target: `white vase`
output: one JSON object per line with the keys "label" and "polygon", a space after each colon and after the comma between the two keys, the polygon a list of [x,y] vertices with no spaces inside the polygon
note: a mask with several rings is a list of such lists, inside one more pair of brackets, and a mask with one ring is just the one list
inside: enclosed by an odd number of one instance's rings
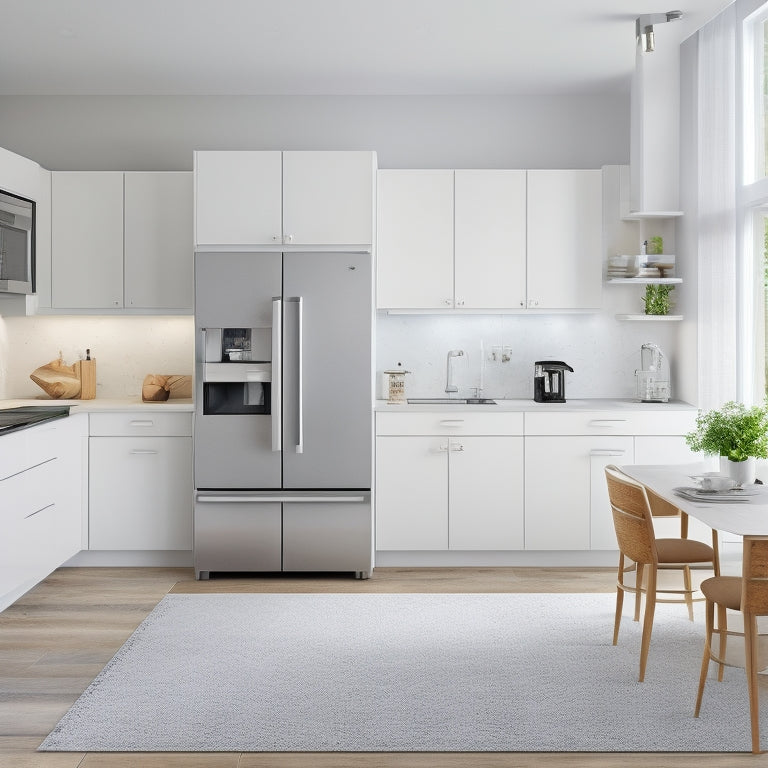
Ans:
{"label": "white vase", "polygon": [[740,462],[735,462],[730,460],[725,457],[720,457],[720,473],[731,477],[738,485],[753,484],[756,478],[756,459],[752,457]]}

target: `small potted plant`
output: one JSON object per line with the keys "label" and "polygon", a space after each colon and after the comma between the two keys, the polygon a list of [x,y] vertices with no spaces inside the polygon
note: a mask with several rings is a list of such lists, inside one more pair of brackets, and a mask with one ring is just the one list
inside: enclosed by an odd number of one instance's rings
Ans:
{"label": "small potted plant", "polygon": [[728,474],[739,483],[751,483],[755,481],[755,460],[768,458],[768,398],[763,405],[748,407],[741,403],[730,401],[724,404],[721,408],[699,413],[696,420],[696,429],[685,435],[685,442],[694,451],[721,456],[721,471]]}
{"label": "small potted plant", "polygon": [[671,299],[670,294],[675,286],[668,284],[648,284],[646,288],[645,294],[642,298],[645,305],[645,315],[668,315],[671,308]]}
{"label": "small potted plant", "polygon": [[649,238],[648,242],[647,251],[647,255],[659,255],[663,254],[663,238],[660,236],[654,236]]}

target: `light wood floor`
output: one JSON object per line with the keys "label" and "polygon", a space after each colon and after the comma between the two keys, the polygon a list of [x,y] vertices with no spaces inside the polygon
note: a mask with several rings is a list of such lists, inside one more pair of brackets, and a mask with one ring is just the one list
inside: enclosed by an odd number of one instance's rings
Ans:
{"label": "light wood floor", "polygon": [[524,753],[49,753],[35,752],[38,745],[153,607],[167,592],[308,592],[609,592],[614,586],[614,569],[468,568],[448,569],[376,569],[371,580],[357,581],[348,577],[281,577],[258,579],[220,579],[196,583],[191,569],[129,568],[61,568],[0,615],[0,768],[358,768],[538,768],[554,766],[573,768],[628,766],[671,766],[682,768],[768,766],[768,755]]}

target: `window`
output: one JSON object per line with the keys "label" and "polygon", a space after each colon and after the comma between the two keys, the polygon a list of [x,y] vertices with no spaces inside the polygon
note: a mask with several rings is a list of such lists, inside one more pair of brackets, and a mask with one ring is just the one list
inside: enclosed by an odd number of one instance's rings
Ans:
{"label": "window", "polygon": [[768,95],[768,3],[761,3],[744,21],[742,29],[742,82],[741,86],[742,162],[743,173],[739,193],[743,226],[741,234],[739,281],[739,382],[740,397],[746,402],[758,402],[768,394]]}
{"label": "window", "polygon": [[743,114],[745,130],[743,180],[746,185],[768,178],[768,10],[765,6],[746,18],[743,28],[743,78],[743,91],[744,95]]}

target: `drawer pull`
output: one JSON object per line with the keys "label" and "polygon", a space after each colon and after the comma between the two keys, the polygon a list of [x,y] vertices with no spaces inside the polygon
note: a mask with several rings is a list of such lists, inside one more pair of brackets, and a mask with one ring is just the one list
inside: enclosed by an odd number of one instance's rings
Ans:
{"label": "drawer pull", "polygon": [[154,426],[154,420],[132,420],[129,422],[130,426],[139,427],[150,427]]}
{"label": "drawer pull", "polygon": [[29,519],[34,516],[56,505],[52,502],[52,503],[46,505],[30,513],[23,518],[25,519]]}
{"label": "drawer pull", "polygon": [[623,456],[626,454],[626,450],[615,449],[594,449],[590,451],[590,456],[603,456],[614,457]]}
{"label": "drawer pull", "polygon": [[159,452],[157,450],[147,449],[133,449],[129,452],[134,455],[155,455]]}
{"label": "drawer pull", "polygon": [[596,420],[591,420],[588,426],[604,428],[609,428],[620,424],[624,424],[628,421],[625,419],[598,419]]}
{"label": "drawer pull", "polygon": [[464,423],[464,419],[442,419],[439,423],[446,426],[453,427],[458,426]]}

